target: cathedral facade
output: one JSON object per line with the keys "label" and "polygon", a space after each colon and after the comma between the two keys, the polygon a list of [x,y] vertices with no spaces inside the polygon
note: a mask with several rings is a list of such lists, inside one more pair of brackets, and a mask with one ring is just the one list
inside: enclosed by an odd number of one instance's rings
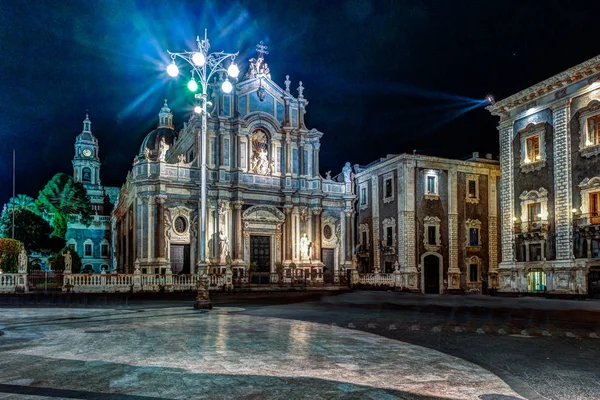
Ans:
{"label": "cathedral facade", "polygon": [[600,295],[600,55],[494,104],[487,108],[494,115],[499,116],[501,179],[501,237],[502,261],[499,268],[500,291],[509,292],[543,292],[566,295]]}
{"label": "cathedral facade", "polygon": [[79,215],[70,215],[65,236],[67,246],[74,250],[80,255],[82,263],[82,271],[98,273],[102,271],[110,271],[114,269],[112,245],[113,241],[113,227],[111,214],[113,207],[117,200],[120,188],[103,186],[100,180],[100,170],[101,164],[99,156],[99,144],[97,139],[91,131],[91,121],[87,115],[83,123],[83,130],[77,137],[75,141],[75,153],[72,161],[73,169],[73,179],[83,184],[91,204],[92,219],[89,225],[83,224]]}
{"label": "cathedral facade", "polygon": [[[304,117],[308,103],[303,94],[304,88],[300,81],[296,96],[291,94],[289,76],[282,88],[273,81],[263,57],[260,53],[258,59],[252,59],[248,71],[228,95],[220,90],[220,82],[208,89],[211,103],[207,132],[202,132],[201,116],[193,114],[178,132],[174,129],[172,113],[166,102],[159,113],[158,127],[145,137],[121,192],[115,212],[117,265],[119,272],[132,272],[139,269],[140,273],[197,274],[201,256],[200,246],[204,246],[210,274],[222,274],[232,270],[234,276],[243,276],[249,271],[268,273],[284,270],[295,272],[301,271],[312,279],[335,282],[352,263],[352,222],[354,198],[349,163],[343,173],[333,179],[319,175],[320,140],[324,133],[306,127]],[[206,236],[201,241],[201,137],[206,133],[207,201]]]}

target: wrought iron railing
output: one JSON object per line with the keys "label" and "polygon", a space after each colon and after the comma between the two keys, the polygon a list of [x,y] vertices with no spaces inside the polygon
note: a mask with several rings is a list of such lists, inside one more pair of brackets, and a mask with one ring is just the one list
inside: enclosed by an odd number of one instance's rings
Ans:
{"label": "wrought iron railing", "polygon": [[578,226],[599,225],[600,225],[600,212],[593,212],[591,213],[581,214],[576,216],[575,221],[576,225]]}
{"label": "wrought iron railing", "polygon": [[549,222],[546,220],[535,220],[537,221],[532,221],[516,222],[514,225],[514,233],[523,233],[544,232],[548,232],[549,228]]}

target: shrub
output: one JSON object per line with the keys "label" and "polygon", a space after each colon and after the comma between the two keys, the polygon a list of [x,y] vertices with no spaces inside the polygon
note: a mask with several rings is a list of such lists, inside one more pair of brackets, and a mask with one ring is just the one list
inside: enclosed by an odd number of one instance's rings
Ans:
{"label": "shrub", "polygon": [[0,270],[5,273],[18,273],[18,257],[23,245],[20,241],[12,239],[6,238],[0,238]]}

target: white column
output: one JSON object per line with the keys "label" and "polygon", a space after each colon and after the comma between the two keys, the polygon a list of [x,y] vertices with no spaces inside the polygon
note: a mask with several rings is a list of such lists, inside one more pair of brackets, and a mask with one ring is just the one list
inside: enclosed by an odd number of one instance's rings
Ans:
{"label": "white column", "polygon": [[554,185],[555,199],[554,203],[555,221],[555,235],[556,260],[571,260],[573,253],[573,243],[572,214],[572,189],[571,166],[570,138],[567,120],[569,109],[568,102],[562,102],[558,105],[553,107],[554,145]]}
{"label": "white column", "polygon": [[512,145],[513,137],[513,120],[501,122],[498,128],[500,135],[500,176],[501,178],[500,187],[501,233],[502,257],[501,266],[510,267],[513,263],[515,259],[515,243],[513,233],[514,201],[514,173],[513,166],[514,162]]}

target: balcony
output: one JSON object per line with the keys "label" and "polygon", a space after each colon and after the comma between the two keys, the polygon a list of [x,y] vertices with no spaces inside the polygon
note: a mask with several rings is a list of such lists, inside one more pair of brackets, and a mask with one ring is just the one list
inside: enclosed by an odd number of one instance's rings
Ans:
{"label": "balcony", "polygon": [[537,221],[532,221],[516,222],[514,225],[514,233],[517,235],[529,236],[534,235],[539,235],[544,236],[548,233],[549,229],[549,221],[545,220],[535,220]]}
{"label": "balcony", "polygon": [[592,212],[594,213],[590,213],[578,215],[574,218],[575,225],[579,227],[588,226],[600,225],[600,212]]}

